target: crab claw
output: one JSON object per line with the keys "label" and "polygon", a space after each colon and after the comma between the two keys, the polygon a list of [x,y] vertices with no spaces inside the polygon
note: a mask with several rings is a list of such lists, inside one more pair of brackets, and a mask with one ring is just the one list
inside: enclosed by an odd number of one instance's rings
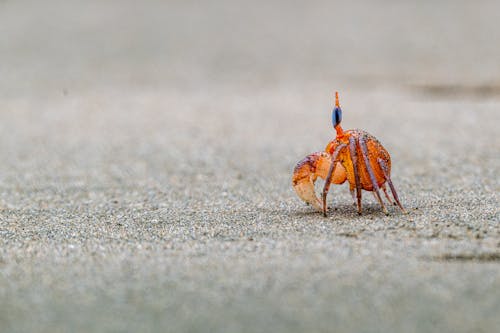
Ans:
{"label": "crab claw", "polygon": [[[316,172],[318,164],[322,164],[326,163],[327,157],[328,154],[321,152],[316,152],[306,157],[295,165],[292,181],[293,187],[298,196],[305,202],[322,211],[322,205],[315,193],[314,183],[317,178]],[[323,160],[323,163],[318,162]]]}
{"label": "crab claw", "polygon": [[[298,196],[304,201],[321,211],[323,211],[322,203],[318,197],[316,196],[314,184],[318,177],[326,179],[331,163],[331,155],[325,152],[316,152],[309,155],[299,162],[297,164],[294,170],[292,181],[293,187]],[[345,170],[340,163],[337,163],[331,182],[337,184],[343,183],[346,179],[346,175]]]}

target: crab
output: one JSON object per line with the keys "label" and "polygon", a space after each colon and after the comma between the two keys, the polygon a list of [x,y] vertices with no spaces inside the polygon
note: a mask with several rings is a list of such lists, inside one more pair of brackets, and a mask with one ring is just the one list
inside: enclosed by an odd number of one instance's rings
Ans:
{"label": "crab", "polygon": [[[342,184],[347,180],[349,184],[350,191],[359,214],[362,214],[362,190],[373,192],[383,211],[387,216],[388,212],[380,194],[380,190],[384,191],[385,196],[390,203],[399,206],[402,212],[406,212],[399,200],[396,190],[391,179],[391,159],[389,153],[375,137],[363,130],[357,129],[343,131],[341,126],[342,112],[339,102],[339,94],[335,92],[335,106],[332,112],[332,123],[336,133],[336,138],[327,144],[325,151],[312,153],[303,159],[295,165],[292,181],[293,187],[298,196],[304,201],[322,212],[325,217],[327,216],[327,197],[331,184]],[[314,184],[318,177],[325,180],[322,195],[322,201],[316,196]],[[385,185],[389,185],[394,201],[390,198]]]}

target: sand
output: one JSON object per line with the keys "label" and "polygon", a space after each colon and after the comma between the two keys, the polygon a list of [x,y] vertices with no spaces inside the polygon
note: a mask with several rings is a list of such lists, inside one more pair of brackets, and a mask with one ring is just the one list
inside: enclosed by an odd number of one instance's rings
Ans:
{"label": "sand", "polygon": [[[118,332],[492,332],[500,328],[500,227],[499,223],[500,155],[500,82],[498,58],[498,3],[484,1],[471,7],[467,2],[358,4],[253,4],[177,2],[152,2],[147,5],[111,2],[4,2],[0,2],[0,160],[0,331],[11,332]],[[391,206],[386,217],[370,193],[363,193],[364,213],[358,217],[346,186],[332,186],[329,198],[331,210],[327,219],[299,201],[290,185],[294,164],[311,152],[322,150],[333,135],[330,117],[333,90],[340,90],[344,128],[361,128],[376,136],[392,155],[392,176],[408,215]]]}

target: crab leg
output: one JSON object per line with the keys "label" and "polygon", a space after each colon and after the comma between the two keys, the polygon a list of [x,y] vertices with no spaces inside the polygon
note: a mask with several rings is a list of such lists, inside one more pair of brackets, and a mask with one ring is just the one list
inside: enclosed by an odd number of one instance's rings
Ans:
{"label": "crab leg", "polygon": [[367,146],[366,147],[366,143],[363,138],[359,138],[359,143],[362,153],[366,168],[373,186],[373,191],[382,208],[383,211],[387,216],[388,212],[383,202],[379,192],[379,187],[376,180],[373,169],[372,168],[370,164]]}
{"label": "crab leg", "polygon": [[361,185],[359,173],[358,161],[358,157],[355,138],[351,136],[349,139],[349,146],[351,158],[353,165],[353,170],[355,181],[356,192],[357,200],[358,214],[361,215],[362,210],[362,206],[361,202],[362,196]]}
{"label": "crab leg", "polygon": [[378,157],[378,162],[385,176],[387,183],[388,183],[394,198],[397,204],[403,213],[406,213],[406,210],[405,210],[400,202],[395,188],[390,177],[388,167],[385,161],[379,158]]}
{"label": "crab leg", "polygon": [[[380,188],[384,193],[385,196],[387,200],[390,205],[397,205],[395,201],[392,199],[390,197],[387,192],[387,190],[385,186],[385,184],[383,184]],[[378,199],[375,193],[376,192],[372,192],[376,200],[378,201]]]}
{"label": "crab leg", "polygon": [[353,205],[355,206],[357,205],[356,198],[356,194],[354,189],[350,189],[351,197],[352,195]]}
{"label": "crab leg", "polygon": [[326,211],[326,200],[327,196],[334,172],[337,162],[336,160],[339,153],[342,149],[346,147],[346,144],[341,144],[337,146],[332,154],[331,161],[330,169],[329,170],[325,182],[322,195],[323,203],[323,214],[325,218],[327,216]]}
{"label": "crab leg", "polygon": [[[387,192],[387,190],[385,185],[384,183],[381,187],[381,189],[382,189],[384,193],[386,198],[390,204],[396,205],[396,202],[392,199],[390,197]],[[385,171],[384,174],[385,176]],[[387,177],[386,178],[387,180]]]}

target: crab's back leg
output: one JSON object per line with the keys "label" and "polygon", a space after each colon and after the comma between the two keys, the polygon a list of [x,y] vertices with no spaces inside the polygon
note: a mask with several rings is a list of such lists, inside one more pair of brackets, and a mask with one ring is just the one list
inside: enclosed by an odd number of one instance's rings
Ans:
{"label": "crab's back leg", "polygon": [[406,210],[405,210],[400,202],[395,188],[390,177],[389,170],[387,163],[382,159],[378,157],[378,162],[381,168],[384,173],[387,183],[388,183],[394,198],[394,199],[399,207],[403,213],[406,213]]}
{"label": "crab's back leg", "polygon": [[[387,190],[385,185],[384,183],[381,187],[381,188],[383,191],[386,198],[390,204],[397,205],[397,204],[394,200],[390,198],[389,193],[388,195]],[[387,180],[387,177],[386,178]]]}
{"label": "crab's back leg", "polygon": [[363,158],[365,165],[367,171],[373,187],[373,191],[382,208],[382,209],[385,214],[389,214],[383,202],[379,192],[379,187],[374,172],[370,163],[368,150],[367,147],[366,143],[363,137],[360,137],[358,140],[361,150],[361,154]]}
{"label": "crab's back leg", "polygon": [[340,151],[346,147],[346,144],[341,144],[336,147],[331,156],[331,164],[325,182],[322,195],[323,202],[323,214],[325,217],[327,216],[326,211],[326,200],[330,185],[332,181],[332,177],[334,174],[335,168],[337,165],[337,158]]}
{"label": "crab's back leg", "polygon": [[359,172],[358,153],[357,154],[356,140],[354,136],[350,136],[349,139],[349,148],[350,156],[353,166],[353,170],[355,183],[357,202],[358,214],[361,214],[362,210],[362,202],[361,204],[362,196],[361,185]]}

